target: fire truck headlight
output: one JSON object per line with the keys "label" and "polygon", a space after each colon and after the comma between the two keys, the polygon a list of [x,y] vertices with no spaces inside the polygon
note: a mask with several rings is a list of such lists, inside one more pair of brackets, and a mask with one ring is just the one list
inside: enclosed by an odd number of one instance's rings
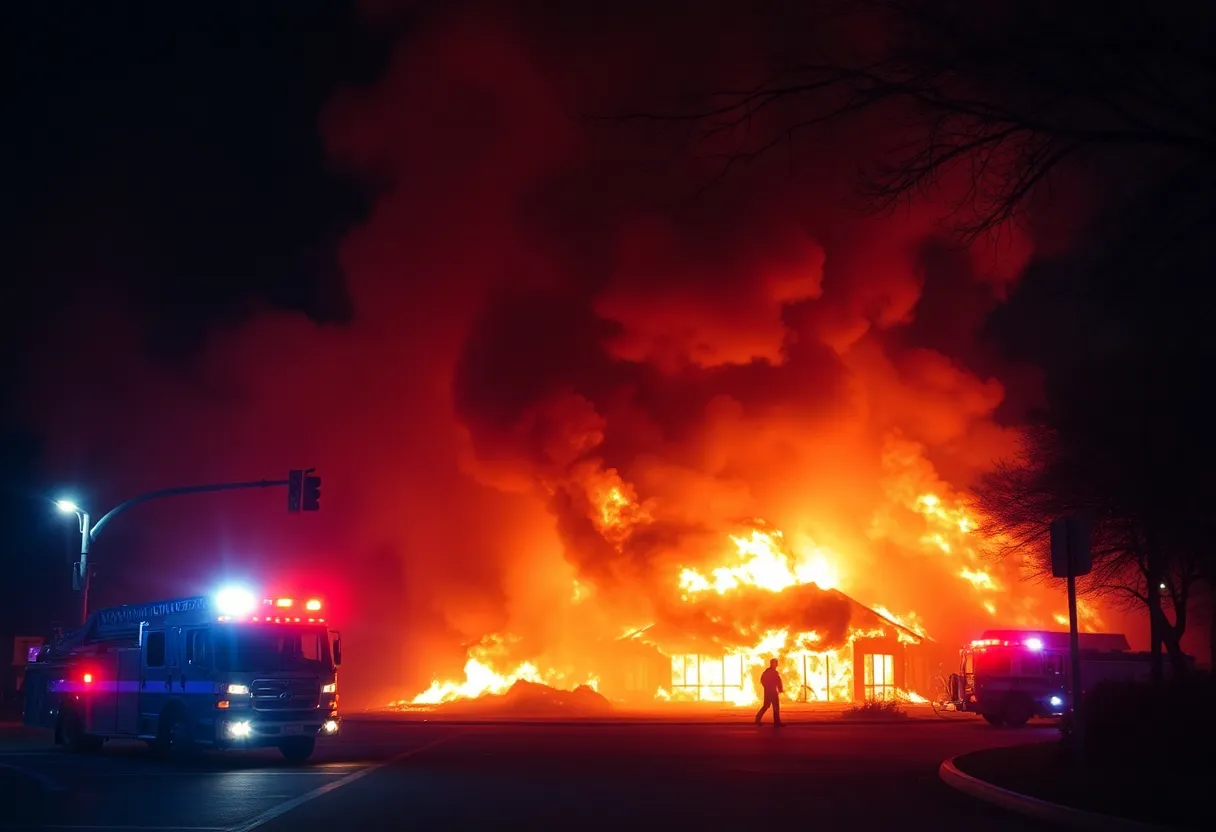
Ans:
{"label": "fire truck headlight", "polygon": [[1025,647],[1031,650],[1041,650],[1043,647],[1043,643],[1041,639],[1036,637],[1026,638],[1024,642]]}
{"label": "fire truck headlight", "polygon": [[323,685],[322,689],[322,693],[329,694],[336,693],[337,687],[336,682]]}
{"label": "fire truck headlight", "polygon": [[252,727],[249,721],[242,721],[240,722],[232,722],[228,723],[227,728],[228,735],[233,738],[246,738],[252,733]]}
{"label": "fire truck headlight", "polygon": [[337,721],[332,719],[326,721],[323,725],[324,732],[328,734],[333,734],[338,731],[339,725]]}
{"label": "fire truck headlight", "polygon": [[228,684],[226,690],[228,695],[249,695],[249,689],[247,685],[241,684]]}
{"label": "fire truck headlight", "polygon": [[1049,701],[1052,707],[1060,707],[1063,705],[1063,701],[1062,697],[1058,696],[1052,696]]}

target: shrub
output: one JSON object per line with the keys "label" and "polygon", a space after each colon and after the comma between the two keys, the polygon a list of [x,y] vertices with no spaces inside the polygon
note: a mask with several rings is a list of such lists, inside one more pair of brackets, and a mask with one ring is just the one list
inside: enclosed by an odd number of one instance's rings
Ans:
{"label": "shrub", "polygon": [[902,706],[897,700],[868,699],[863,703],[852,705],[843,712],[843,718],[868,718],[891,719],[905,718],[907,715]]}
{"label": "shrub", "polygon": [[[1197,749],[1209,749],[1216,743],[1216,683],[1209,674],[1194,674],[1185,678],[1157,684],[1142,682],[1104,682],[1086,694],[1082,708],[1087,758],[1120,764],[1141,763],[1157,767],[1177,766],[1193,768],[1199,758],[1212,766],[1211,755],[1193,753]],[[1070,743],[1073,733],[1073,721],[1070,714],[1060,723],[1065,744]]]}

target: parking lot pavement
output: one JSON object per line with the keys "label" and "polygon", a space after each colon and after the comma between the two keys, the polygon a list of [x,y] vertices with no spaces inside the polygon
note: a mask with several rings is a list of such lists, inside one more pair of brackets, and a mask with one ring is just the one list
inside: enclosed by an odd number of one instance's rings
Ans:
{"label": "parking lot pavement", "polygon": [[242,753],[205,753],[189,761],[168,763],[153,758],[142,743],[110,743],[96,754],[72,754],[51,746],[49,736],[40,732],[0,731],[0,829],[69,829],[226,830],[242,827],[261,816],[277,817],[286,805],[295,808],[304,797],[323,789],[350,784],[389,760],[404,760],[411,752],[431,746],[461,729],[443,726],[419,725],[385,727],[355,724],[329,747],[320,748],[308,766],[291,766],[273,749]]}
{"label": "parking lot pavement", "polygon": [[959,825],[988,830],[1044,829],[945,788],[936,775],[941,759],[978,748],[1039,740],[1051,732],[998,730],[972,721],[910,722],[900,725],[863,725],[810,721],[778,730],[742,719],[718,724],[679,722],[529,722],[457,724],[421,720],[347,720],[342,736],[305,766],[289,766],[276,751],[206,754],[186,763],[158,762],[139,744],[110,744],[97,754],[78,755],[51,748],[45,735],[0,731],[0,828],[16,830],[161,830],[165,832],[267,832],[348,829],[443,829],[520,824],[522,828],[618,829],[629,824],[722,828],[725,823],[806,824],[867,828],[892,825]]}

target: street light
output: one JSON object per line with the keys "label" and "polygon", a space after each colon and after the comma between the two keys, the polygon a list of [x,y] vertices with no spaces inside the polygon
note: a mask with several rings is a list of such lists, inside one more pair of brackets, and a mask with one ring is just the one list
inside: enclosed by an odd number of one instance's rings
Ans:
{"label": "street light", "polygon": [[90,580],[88,561],[92,532],[89,513],[70,500],[62,499],[55,502],[58,509],[65,514],[75,514],[78,520],[81,538],[80,551],[80,559],[75,565],[74,582],[81,593],[81,618],[82,624],[87,621],[88,609],[88,597]]}
{"label": "street light", "polygon": [[[303,506],[303,510],[312,511],[318,508],[320,477],[310,475],[315,469],[291,471],[287,480],[264,480],[195,485],[162,489],[141,494],[121,502],[102,515],[94,526],[88,513],[72,500],[62,499],[54,501],[57,508],[65,514],[75,514],[78,518],[81,537],[81,557],[75,566],[73,574],[73,588],[82,591],[82,624],[87,621],[90,578],[88,555],[91,543],[103,529],[114,517],[132,507],[148,501],[172,496],[234,490],[288,486],[289,492],[296,487],[296,473],[300,474],[299,483],[301,487],[308,486],[308,504]],[[289,510],[296,511],[299,507],[293,508],[289,499]]]}

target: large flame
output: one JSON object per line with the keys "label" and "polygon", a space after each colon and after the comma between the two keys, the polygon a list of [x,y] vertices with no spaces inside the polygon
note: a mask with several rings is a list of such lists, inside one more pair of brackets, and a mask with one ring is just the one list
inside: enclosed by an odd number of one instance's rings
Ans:
{"label": "large flame", "polygon": [[[701,701],[746,706],[759,700],[758,675],[773,657],[777,660],[790,698],[805,702],[849,702],[859,697],[924,702],[923,692],[895,685],[898,645],[919,644],[931,638],[916,611],[894,612],[880,602],[881,582],[856,572],[857,558],[804,539],[793,545],[782,531],[756,519],[751,525],[723,535],[720,554],[696,565],[674,565],[667,574],[665,592],[655,603],[679,610],[676,620],[694,630],[705,624],[714,635],[691,639],[695,650],[680,649],[669,634],[656,636],[646,622],[617,623],[612,636],[645,643],[669,657],[672,677],[653,692],[655,701]],[[925,472],[925,464],[917,449],[896,435],[891,437],[887,464],[902,460],[901,476],[892,478],[890,509],[904,508],[920,526],[910,543],[925,560],[926,568],[951,574],[957,591],[994,623],[1005,626],[1041,626],[1068,621],[1062,609],[1045,608],[1039,595],[1016,593],[1017,566],[998,572],[984,560],[979,518],[969,500]],[[434,681],[428,689],[398,704],[429,705],[505,692],[519,680],[561,687],[598,684],[598,676],[549,667],[537,659],[517,660],[510,649],[511,635],[490,635],[469,651],[463,680]],[[589,519],[602,539],[618,549],[627,547],[632,536],[653,521],[651,507],[638,502],[635,489],[614,469],[596,471],[585,483]],[[842,634],[817,627],[799,629],[792,621],[765,627],[773,615],[756,613],[802,591],[808,597],[845,598],[832,591],[847,591],[865,620],[850,619]],[[568,603],[578,607],[595,598],[595,587],[588,579],[574,578]],[[1102,625],[1096,609],[1081,601],[1079,608],[1084,629],[1094,631]],[[874,518],[875,529],[892,520],[888,516]],[[862,639],[878,647],[855,648]],[[929,483],[934,490],[918,490]]]}

